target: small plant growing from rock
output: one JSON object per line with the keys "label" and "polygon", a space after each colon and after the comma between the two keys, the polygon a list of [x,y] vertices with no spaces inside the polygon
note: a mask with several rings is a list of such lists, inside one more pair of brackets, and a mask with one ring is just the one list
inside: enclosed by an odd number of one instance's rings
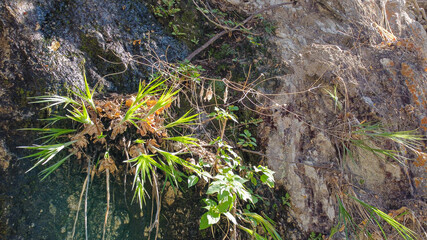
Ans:
{"label": "small plant growing from rock", "polygon": [[[192,115],[188,112],[176,120],[167,120],[164,113],[169,109],[179,90],[176,86],[167,86],[167,80],[161,75],[147,84],[140,83],[137,94],[125,95],[97,96],[96,89],[90,89],[83,69],[84,89],[70,90],[72,97],[53,95],[34,97],[32,103],[48,104],[45,108],[58,107],[61,114],[45,119],[49,123],[43,128],[30,128],[24,129],[38,132],[42,135],[39,139],[43,143],[20,147],[36,152],[25,157],[36,161],[29,171],[41,165],[47,166],[41,173],[43,180],[73,156],[86,166],[87,177],[83,185],[82,196],[94,176],[105,175],[106,182],[107,202],[102,238],[105,239],[109,211],[110,193],[110,175],[117,176],[129,174],[133,175],[132,187],[134,191],[133,199],[139,203],[141,210],[148,196],[156,202],[156,213],[150,229],[156,228],[156,237],[158,233],[161,203],[159,174],[175,188],[179,188],[179,183],[186,179],[189,187],[195,186],[200,178],[209,184],[204,201],[208,212],[201,217],[200,229],[205,229],[219,222],[222,215],[233,224],[232,238],[236,236],[237,228],[259,239],[265,239],[257,230],[257,225],[265,229],[265,233],[275,239],[280,239],[272,221],[268,218],[241,208],[246,201],[255,204],[258,200],[248,187],[247,182],[256,185],[258,179],[269,187],[274,187],[273,172],[266,167],[247,168],[242,165],[241,159],[223,139],[228,119],[237,122],[237,117],[231,112],[239,109],[233,105],[226,110],[218,108],[211,116],[219,121],[221,126],[220,137],[211,143],[217,149],[216,158],[212,163],[203,164],[185,160],[182,156],[196,148],[202,148],[198,139],[191,136],[171,135],[169,129],[194,123],[198,114]],[[75,126],[69,129],[52,127],[60,122],[69,126],[71,122]],[[151,185],[153,191],[151,197],[146,190],[147,184]],[[85,217],[86,240],[90,238],[87,229],[87,218]],[[189,78],[195,79],[199,76],[192,74]],[[254,143],[254,139],[248,138]]]}
{"label": "small plant growing from rock", "polygon": [[[395,132],[386,130],[381,124],[363,123],[362,124],[356,125],[351,132],[351,135],[346,142],[352,146],[358,148],[371,152],[377,156],[384,158],[389,158],[400,163],[400,164],[405,165],[404,160],[409,159],[404,155],[410,151],[418,156],[425,156],[427,155],[420,150],[423,146],[422,141],[426,140],[424,136],[417,134],[416,130],[408,131],[397,131]],[[386,149],[375,146],[374,143],[379,141],[380,142],[389,141],[393,142],[401,149]],[[351,150],[344,144],[344,152],[348,154],[351,157],[353,155]]]}
{"label": "small plant growing from rock", "polygon": [[[175,185],[183,178],[187,178],[186,174],[178,169],[185,168],[201,176],[200,167],[179,157],[179,153],[170,152],[166,150],[171,142],[183,142],[181,154],[186,151],[188,145],[197,145],[198,140],[189,136],[170,136],[168,129],[188,124],[195,120],[197,115],[192,115],[188,113],[174,121],[167,122],[163,114],[170,106],[179,90],[166,86],[166,80],[159,78],[155,79],[146,85],[140,84],[138,91],[135,95],[128,96],[120,95],[96,97],[96,89],[91,91],[83,70],[85,90],[70,91],[73,97],[54,95],[35,97],[33,103],[47,103],[47,108],[58,106],[63,113],[48,119],[48,126],[44,128],[34,128],[22,129],[40,132],[43,144],[20,147],[38,152],[25,156],[37,161],[29,171],[40,165],[49,166],[41,172],[43,180],[73,156],[79,160],[87,163],[87,170],[88,176],[100,175],[105,173],[107,185],[107,210],[104,225],[104,239],[109,207],[109,179],[111,175],[133,174],[134,199],[138,201],[141,207],[145,204],[147,192],[145,184],[150,183],[155,190],[156,201],[159,202],[158,172],[162,172],[165,176],[166,180]],[[61,121],[73,122],[76,127],[72,129],[53,128],[52,126]],[[126,172],[121,165],[129,164],[130,168]],[[158,227],[158,213],[153,225]]]}
{"label": "small plant growing from rock", "polygon": [[[237,233],[237,228],[247,233],[257,239],[266,239],[257,231],[257,227],[261,227],[267,235],[276,240],[281,239],[280,235],[276,232],[273,221],[269,218],[250,211],[243,207],[248,203],[253,206],[259,201],[258,197],[248,188],[249,183],[257,185],[257,177],[264,184],[271,188],[274,188],[274,172],[264,166],[250,167],[244,166],[241,159],[231,146],[226,143],[223,139],[225,129],[228,120],[238,122],[236,115],[231,113],[239,108],[231,106],[226,110],[215,107],[215,112],[209,114],[220,122],[221,136],[211,143],[217,146],[217,152],[214,167],[215,175],[213,176],[206,193],[208,198],[203,199],[207,212],[203,214],[200,223],[200,229],[205,229],[219,223],[222,215],[227,219],[227,229],[230,229],[230,222],[233,226],[230,231],[231,239],[236,239]],[[252,141],[256,140],[248,139]]]}
{"label": "small plant growing from rock", "polygon": [[251,147],[249,148],[253,149],[257,146],[256,141],[256,140],[252,135],[249,130],[245,129],[243,133],[244,134],[239,134],[241,138],[238,139],[238,145],[240,145],[244,147]]}

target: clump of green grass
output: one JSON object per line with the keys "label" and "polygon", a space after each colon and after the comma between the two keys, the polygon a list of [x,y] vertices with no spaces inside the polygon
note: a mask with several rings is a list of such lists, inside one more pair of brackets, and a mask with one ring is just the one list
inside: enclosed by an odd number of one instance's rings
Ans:
{"label": "clump of green grass", "polygon": [[388,224],[394,230],[405,240],[414,240],[418,238],[415,232],[397,221],[392,217],[379,209],[353,196],[345,195],[346,201],[350,204],[356,205],[358,209],[365,211],[361,214],[366,217],[363,224],[357,224],[352,214],[353,210],[348,209],[344,203],[343,199],[337,196],[338,205],[339,209],[339,222],[338,226],[333,228],[331,232],[330,239],[337,232],[340,225],[343,225],[345,230],[346,238],[351,238],[351,236],[356,236],[361,233],[365,233],[369,238],[372,238],[372,234],[369,229],[367,223],[371,223],[377,226],[384,238],[384,239],[388,240],[388,236],[385,230],[384,223]]}
{"label": "clump of green grass", "polygon": [[[403,164],[405,160],[409,159],[406,156],[409,151],[418,155],[423,146],[422,141],[427,140],[423,135],[417,134],[417,130],[403,131],[395,131],[395,132],[386,130],[381,124],[376,124],[364,123],[356,126],[351,132],[350,138],[346,141],[358,148],[366,150],[382,158],[389,158]],[[394,143],[398,146],[399,150],[393,149],[386,149],[375,147],[373,143],[377,142],[381,143],[385,141],[390,141]],[[343,147],[345,152],[351,156],[353,155],[351,151],[344,142]]]}

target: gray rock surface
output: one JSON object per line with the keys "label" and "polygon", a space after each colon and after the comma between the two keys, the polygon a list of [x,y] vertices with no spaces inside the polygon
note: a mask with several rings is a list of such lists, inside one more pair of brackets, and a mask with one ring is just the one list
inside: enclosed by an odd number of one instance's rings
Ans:
{"label": "gray rock surface", "polygon": [[[427,75],[426,68],[427,36],[422,24],[416,20],[412,2],[401,0],[384,1],[338,0],[300,0],[294,5],[288,5],[268,11],[267,16],[277,24],[276,35],[270,40],[277,46],[278,58],[292,68],[292,73],[280,77],[281,87],[271,105],[273,109],[271,117],[266,119],[264,128],[259,131],[267,143],[266,150],[269,165],[276,173],[276,180],[285,186],[291,197],[291,215],[303,231],[328,233],[338,220],[337,196],[354,188],[361,199],[387,212],[415,202],[421,203],[411,209],[418,214],[419,219],[423,219],[426,193],[426,168],[411,159],[403,166],[395,161],[381,159],[369,152],[358,150],[354,160],[343,159],[342,139],[349,138],[341,124],[347,124],[343,118],[353,122],[383,122],[391,131],[419,129],[421,134],[426,134],[427,107],[426,103]],[[283,2],[274,0],[260,1],[234,1],[228,1],[237,9],[248,13]],[[333,91],[336,86],[339,102],[335,103],[328,93]],[[387,32],[395,34],[392,38]]]}

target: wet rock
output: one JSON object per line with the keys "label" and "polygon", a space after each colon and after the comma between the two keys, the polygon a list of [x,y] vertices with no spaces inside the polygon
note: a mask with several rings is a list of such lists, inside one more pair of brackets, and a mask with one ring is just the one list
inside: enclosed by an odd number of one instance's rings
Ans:
{"label": "wet rock", "polygon": [[12,158],[11,153],[4,147],[6,147],[4,142],[2,139],[0,142],[0,166],[4,172],[5,171],[6,171],[10,164],[10,162]]}
{"label": "wet rock", "polygon": [[[82,62],[84,58],[87,77],[91,87],[98,83],[102,92],[117,91],[122,93],[135,92],[140,81],[145,79],[151,74],[153,69],[135,62],[133,56],[137,55],[151,61],[157,60],[152,56],[157,56],[163,60],[176,61],[184,58],[188,53],[187,47],[167,34],[147,9],[143,1],[125,0],[114,1],[94,0],[65,1],[43,0],[6,0],[0,2],[0,169],[1,210],[0,238],[17,239],[63,239],[71,236],[80,198],[80,191],[86,175],[81,165],[73,161],[41,183],[36,170],[26,173],[32,162],[17,159],[29,153],[15,147],[31,144],[37,137],[28,132],[16,130],[27,127],[39,127],[37,119],[46,117],[47,113],[40,110],[41,106],[30,105],[28,97],[44,95],[48,93],[66,93],[66,87],[83,87]],[[124,199],[123,186],[116,186],[115,199],[122,199],[111,203],[108,234],[108,239],[127,239],[131,232],[143,227],[149,221],[144,218],[130,218],[128,212],[131,199]],[[88,200],[89,235],[95,238],[102,230],[105,211],[105,181],[94,180],[91,184]],[[74,239],[84,239],[84,200],[81,205]],[[139,214],[140,209],[136,208],[131,210]],[[131,230],[129,225],[135,226]]]}
{"label": "wet rock", "polygon": [[166,192],[163,196],[163,201],[169,206],[170,206],[175,202],[177,197],[182,197],[182,192],[177,189],[174,189],[168,181],[166,184]]}

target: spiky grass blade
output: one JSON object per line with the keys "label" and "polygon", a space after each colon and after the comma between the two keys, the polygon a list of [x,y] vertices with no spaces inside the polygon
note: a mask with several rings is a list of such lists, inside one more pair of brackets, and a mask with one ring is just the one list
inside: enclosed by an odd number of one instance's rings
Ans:
{"label": "spiky grass blade", "polygon": [[146,103],[148,99],[141,101],[147,96],[162,90],[157,89],[160,85],[164,83],[166,81],[158,81],[158,79],[156,79],[149,83],[148,85],[143,88],[141,83],[140,82],[139,87],[137,95],[134,102],[131,105],[121,122],[122,123],[128,121],[138,128],[138,127],[134,121],[135,120],[140,120],[140,118],[134,117],[135,113],[140,107]]}
{"label": "spiky grass blade", "polygon": [[160,150],[161,149],[156,149],[166,160],[180,165],[186,168],[191,171],[193,171],[200,176],[202,175],[202,171],[201,171],[200,167],[185,160],[179,157],[172,153]]}
{"label": "spiky grass blade", "polygon": [[35,99],[35,101],[30,102],[31,104],[38,103],[48,103],[48,105],[47,106],[42,108],[43,109],[50,108],[57,105],[64,104],[63,108],[67,107],[69,104],[77,106],[81,106],[81,104],[70,98],[65,96],[53,95],[46,95],[48,96],[44,96],[30,97],[30,99]]}
{"label": "spiky grass blade", "polygon": [[51,160],[60,152],[65,149],[72,144],[76,142],[77,141],[72,141],[64,143],[47,145],[21,146],[17,148],[22,148],[26,149],[40,151],[38,152],[24,157],[21,159],[30,158],[37,160],[37,162],[28,170],[26,172],[30,171],[36,167],[41,164],[43,165],[47,163]]}
{"label": "spiky grass blade", "polygon": [[[131,123],[138,128],[134,120],[141,120],[141,118],[135,117],[135,112],[142,106],[146,103],[148,99],[143,100],[147,96],[155,93],[161,91],[161,89],[157,89],[167,80],[161,81],[156,79],[143,88],[141,83],[140,83],[137,95],[134,102],[131,105],[124,117],[121,121],[122,124],[127,121]],[[167,95],[163,94],[156,103],[150,110],[142,119],[144,119],[154,113],[159,109],[171,103],[173,95],[177,93],[176,91],[172,96]],[[171,89],[168,93],[170,94]]]}
{"label": "spiky grass blade", "polygon": [[168,105],[170,105],[173,100],[172,97],[178,93],[180,91],[178,90],[174,92],[172,88],[168,90],[169,91],[163,93],[159,98],[154,106],[147,112],[143,118],[144,119],[153,114],[157,112],[159,109],[164,108]]}
{"label": "spiky grass blade", "polygon": [[387,239],[387,237],[380,222],[379,222],[374,214],[375,214],[386,222],[394,229],[398,232],[401,237],[406,240],[413,240],[417,238],[416,233],[410,229],[398,222],[393,218],[387,214],[383,212],[377,208],[370,205],[354,197],[350,197],[362,206],[368,211],[372,218],[378,226],[383,234],[384,238]]}
{"label": "spiky grass blade", "polygon": [[418,150],[423,146],[422,141],[427,140],[424,136],[417,134],[416,130],[404,131],[398,131],[394,132],[388,131],[380,124],[363,123],[357,126],[357,129],[353,130],[352,133],[353,136],[357,136],[357,139],[352,139],[349,141],[356,146],[366,150],[370,151],[376,155],[381,155],[384,157],[389,157],[397,161],[402,164],[404,164],[401,159],[408,159],[399,151],[383,149],[376,148],[369,146],[368,141],[378,141],[378,139],[386,139],[394,142],[405,149],[408,149],[418,154]]}
{"label": "spiky grass blade", "polygon": [[403,146],[409,148],[407,149],[415,150],[422,147],[421,141],[425,141],[426,139],[424,136],[416,134],[415,130],[411,131],[408,131],[390,132],[377,133],[372,136],[377,136],[386,138],[391,140]]}
{"label": "spiky grass blade", "polygon": [[349,238],[350,232],[355,232],[359,229],[360,229],[358,225],[356,224],[355,223],[352,216],[347,210],[344,205],[341,198],[338,195],[337,197],[339,213],[339,222],[345,225],[345,232],[346,238]]}
{"label": "spiky grass blade", "polygon": [[277,240],[281,240],[281,238],[280,236],[275,229],[274,224],[271,219],[266,219],[260,215],[256,213],[248,212],[246,212],[241,214],[251,218],[256,221],[259,225],[260,223],[264,229],[273,239]]}
{"label": "spiky grass blade", "polygon": [[195,121],[197,118],[199,114],[191,115],[193,116],[188,116],[192,111],[190,110],[178,119],[177,120],[166,125],[164,128],[170,128],[181,125],[190,124],[192,124],[189,122]]}
{"label": "spiky grass blade", "polygon": [[[135,117],[135,113],[141,106],[147,102],[147,100],[141,102],[140,103],[135,105],[133,104],[131,106],[127,111],[125,115],[121,121],[121,123],[123,123],[127,121],[132,123],[132,124],[138,128],[138,127],[134,120],[140,120],[140,118]],[[133,102],[135,103],[137,101]]]}
{"label": "spiky grass blade", "polygon": [[371,152],[378,157],[382,157],[384,158],[389,157],[394,160],[402,164],[404,163],[398,158],[404,158],[404,157],[400,155],[397,151],[378,148],[372,147],[367,144],[367,140],[352,140],[354,139],[350,140],[352,144],[360,148],[368,151]]}
{"label": "spiky grass blade", "polygon": [[49,128],[25,128],[21,129],[17,129],[19,130],[32,131],[36,131],[40,133],[45,135],[37,139],[47,139],[43,144],[43,145],[54,140],[59,137],[63,135],[75,132],[77,130],[71,129],[67,129]]}
{"label": "spiky grass blade", "polygon": [[152,183],[151,177],[152,170],[154,166],[159,168],[163,167],[152,158],[156,155],[152,155],[140,154],[140,155],[132,159],[123,162],[134,163],[135,169],[136,167],[135,173],[135,177],[133,183],[133,188],[135,192],[133,199],[138,198],[141,210],[143,205],[145,205],[145,196],[148,195],[144,186],[147,180]]}
{"label": "spiky grass blade", "polygon": [[55,115],[52,115],[52,117],[44,119],[38,119],[41,121],[46,121],[48,122],[46,126],[44,127],[47,127],[53,125],[57,122],[61,120],[68,119],[70,119],[64,116]]}
{"label": "spiky grass blade", "polygon": [[427,139],[422,135],[417,134],[416,130],[402,131],[391,132],[386,130],[379,124],[374,124],[364,123],[366,124],[361,124],[357,130],[353,131],[353,134],[364,135],[372,138],[379,137],[388,139],[393,141],[399,144],[407,147],[411,149],[415,149],[423,145],[419,142]]}
{"label": "spiky grass blade", "polygon": [[84,103],[82,103],[82,112],[80,112],[77,108],[73,107],[74,111],[67,110],[73,115],[67,115],[67,117],[75,121],[85,124],[93,125],[93,123],[90,118]]}
{"label": "spiky grass blade", "polygon": [[168,80],[158,80],[161,78],[159,77],[152,81],[143,88],[141,82],[139,85],[137,96],[136,95],[135,102],[132,104],[137,104],[145,97],[161,91],[163,90],[159,87],[163,84]]}
{"label": "spiky grass blade", "polygon": [[256,240],[266,240],[268,239],[263,237],[257,233],[255,232],[257,231],[252,230],[240,225],[237,225],[238,228],[246,232],[251,236],[255,237]]}
{"label": "spiky grass blade", "polygon": [[200,147],[201,146],[197,143],[198,139],[197,138],[193,138],[190,136],[175,136],[177,137],[162,138],[165,140],[180,142],[186,145],[190,144],[193,145]]}
{"label": "spiky grass blade", "polygon": [[39,175],[42,176],[41,181],[42,181],[46,178],[53,172],[62,165],[65,161],[71,157],[74,153],[72,153],[70,154],[58,161],[56,163],[49,167],[41,171]]}
{"label": "spiky grass blade", "polygon": [[164,172],[166,179],[165,185],[168,180],[170,182],[172,187],[174,190],[179,187],[177,182],[181,182],[183,177],[185,177],[187,176],[180,171],[179,171],[174,163],[174,162],[169,159],[168,158],[166,163],[160,161],[162,165],[162,166],[161,170]]}
{"label": "spiky grass blade", "polygon": [[87,80],[85,72],[85,71],[84,67],[82,71],[83,72],[83,76],[84,80],[85,89],[84,91],[79,88],[77,88],[78,90],[78,92],[68,89],[69,91],[82,100],[86,101],[93,109],[96,113],[96,107],[93,100],[93,96],[96,90],[96,86],[91,93]]}

